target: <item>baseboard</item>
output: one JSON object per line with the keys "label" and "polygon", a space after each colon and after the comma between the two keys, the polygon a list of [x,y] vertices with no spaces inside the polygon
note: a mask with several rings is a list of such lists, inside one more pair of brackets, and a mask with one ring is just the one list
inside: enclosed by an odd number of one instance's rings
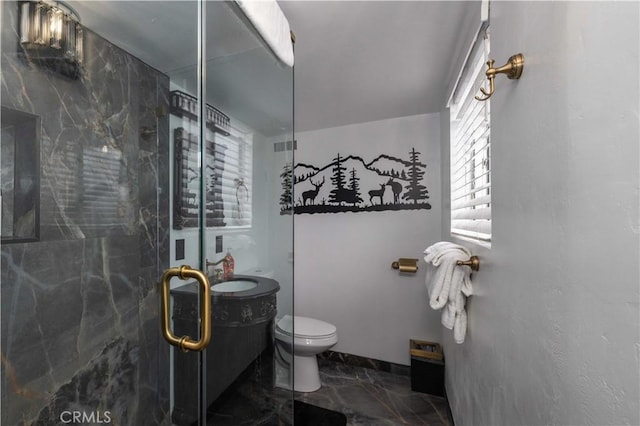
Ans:
{"label": "baseboard", "polygon": [[361,367],[381,371],[388,372],[399,375],[410,376],[410,367],[408,366],[374,359],[351,354],[332,351],[326,351],[318,355],[319,359],[327,360],[335,362],[339,362],[348,365]]}

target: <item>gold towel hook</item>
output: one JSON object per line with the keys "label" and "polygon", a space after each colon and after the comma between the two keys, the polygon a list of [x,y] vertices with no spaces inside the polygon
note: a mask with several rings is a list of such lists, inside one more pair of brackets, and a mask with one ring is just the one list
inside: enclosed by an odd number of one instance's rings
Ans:
{"label": "gold towel hook", "polygon": [[495,78],[497,74],[506,74],[507,78],[512,79],[519,79],[522,74],[524,65],[524,55],[520,53],[510,57],[507,63],[501,67],[498,68],[494,68],[495,61],[492,59],[487,62],[488,68],[485,73],[489,82],[489,89],[488,93],[482,86],[480,90],[485,97],[483,98],[475,95],[475,99],[479,101],[486,101],[495,93]]}
{"label": "gold towel hook", "polygon": [[480,262],[478,256],[471,256],[469,260],[465,261],[460,261],[460,260],[456,262],[456,265],[461,266],[468,266],[474,271],[479,271]]}

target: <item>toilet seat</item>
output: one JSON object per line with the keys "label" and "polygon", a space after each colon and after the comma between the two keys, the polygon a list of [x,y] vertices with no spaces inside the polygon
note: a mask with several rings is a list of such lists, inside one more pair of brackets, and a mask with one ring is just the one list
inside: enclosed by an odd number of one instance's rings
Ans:
{"label": "toilet seat", "polygon": [[316,339],[326,338],[336,335],[338,329],[334,325],[317,319],[299,316],[284,315],[282,319],[279,320],[276,326],[277,330],[282,333],[289,336],[293,333],[295,338]]}
{"label": "toilet seat", "polygon": [[[285,315],[276,323],[275,334],[276,343],[283,351],[276,351],[286,366],[282,367],[283,377],[288,377],[287,381],[281,381],[277,385],[286,389],[292,389],[299,392],[312,392],[318,390],[321,386],[318,368],[317,355],[332,348],[338,341],[337,327],[332,324],[313,318]],[[288,363],[286,357],[291,357]],[[293,365],[293,371],[289,370]]]}

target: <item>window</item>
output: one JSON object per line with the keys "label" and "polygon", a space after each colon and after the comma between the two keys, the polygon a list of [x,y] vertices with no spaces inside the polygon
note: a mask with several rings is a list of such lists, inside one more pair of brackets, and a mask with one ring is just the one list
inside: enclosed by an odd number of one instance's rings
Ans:
{"label": "window", "polygon": [[486,63],[488,59],[489,44],[488,31],[482,31],[482,35],[475,43],[464,67],[450,105],[450,143],[451,147],[450,172],[451,196],[451,234],[463,238],[489,245],[491,240],[491,175],[490,170],[491,156],[490,133],[490,101],[477,101],[474,97],[481,94],[479,88],[483,86],[486,79],[485,75]]}

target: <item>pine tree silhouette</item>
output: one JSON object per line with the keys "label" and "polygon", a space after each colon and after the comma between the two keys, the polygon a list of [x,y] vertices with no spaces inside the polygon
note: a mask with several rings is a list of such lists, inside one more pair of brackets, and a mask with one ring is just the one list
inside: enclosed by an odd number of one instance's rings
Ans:
{"label": "pine tree silhouette", "polygon": [[292,166],[291,162],[287,162],[284,166],[281,174],[280,175],[283,192],[281,195],[280,200],[281,210],[287,210],[291,209],[292,205]]}
{"label": "pine tree silhouette", "polygon": [[343,201],[347,201],[344,197],[344,193],[343,189],[345,185],[345,178],[344,171],[346,171],[346,167],[343,167],[341,163],[343,160],[338,152],[336,159],[335,157],[334,160],[333,174],[331,178],[331,181],[334,187],[331,191],[329,197],[329,202],[340,204]]}
{"label": "pine tree silhouette", "polygon": [[408,171],[409,184],[404,187],[408,190],[402,195],[402,199],[413,200],[415,205],[419,200],[423,200],[429,198],[427,188],[423,185],[419,184],[425,173],[424,168],[426,168],[426,164],[420,162],[418,157],[419,153],[413,147],[410,153],[410,160],[411,164]]}
{"label": "pine tree silhouette", "polygon": [[361,195],[360,191],[359,182],[360,178],[357,177],[355,168],[351,168],[350,177],[349,184],[350,182],[350,191],[349,202],[356,204],[363,202],[362,198],[359,196]]}
{"label": "pine tree silhouette", "polygon": [[352,168],[352,169],[350,173],[350,179],[349,181],[350,185],[350,189],[354,191],[359,195],[359,183],[360,178],[357,177],[355,168]]}

